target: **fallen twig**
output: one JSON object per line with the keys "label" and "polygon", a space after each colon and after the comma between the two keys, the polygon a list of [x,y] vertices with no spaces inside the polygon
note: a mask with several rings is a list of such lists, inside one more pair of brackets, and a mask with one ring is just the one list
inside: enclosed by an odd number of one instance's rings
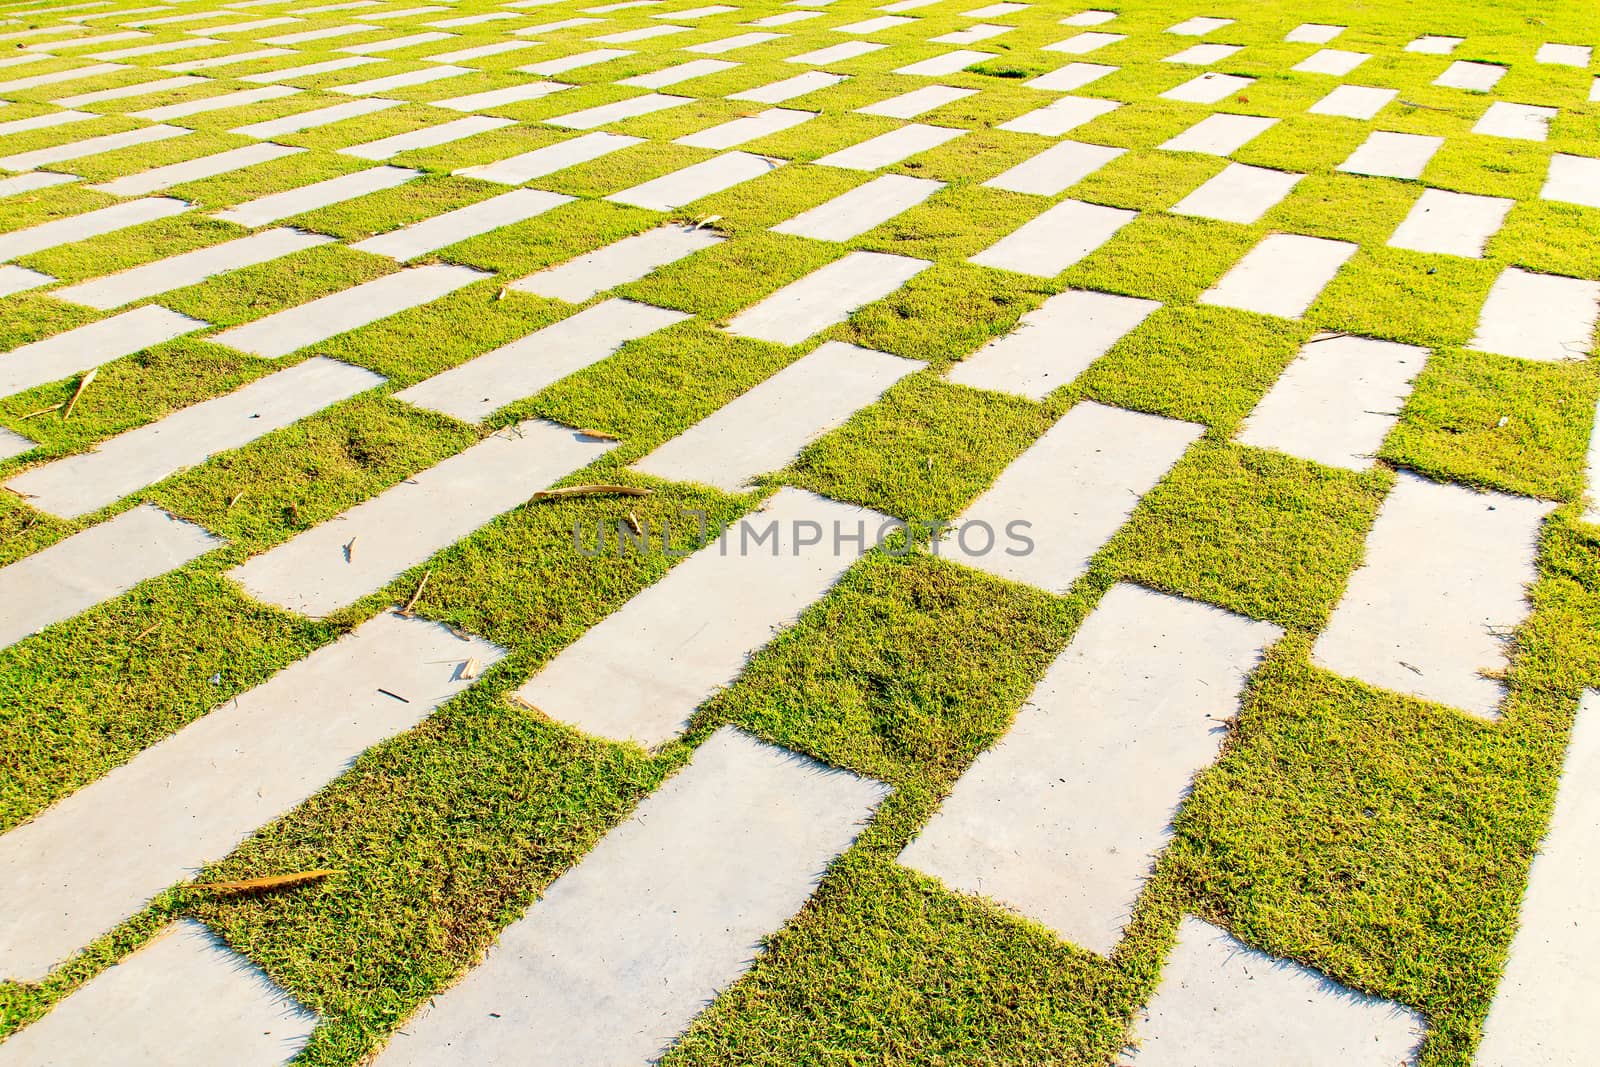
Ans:
{"label": "fallen twig", "polygon": [[412,613],[422,594],[431,575],[431,569],[426,571],[412,595],[400,609],[398,614],[404,617],[409,617]]}
{"label": "fallen twig", "polygon": [[597,495],[620,495],[642,497],[651,495],[652,490],[640,487],[615,484],[586,484],[562,488],[541,491],[534,493],[531,499],[535,501],[561,499]]}

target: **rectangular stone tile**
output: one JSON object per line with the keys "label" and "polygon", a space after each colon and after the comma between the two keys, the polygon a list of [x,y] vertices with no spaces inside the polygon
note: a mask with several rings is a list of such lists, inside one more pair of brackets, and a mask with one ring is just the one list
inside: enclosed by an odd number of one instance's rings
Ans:
{"label": "rectangular stone tile", "polygon": [[756,19],[751,22],[745,24],[753,27],[764,28],[773,28],[811,19],[821,17],[825,12],[801,10],[781,13]]}
{"label": "rectangular stone tile", "polygon": [[515,35],[522,36],[531,36],[558,32],[564,30],[603,23],[605,19],[595,18],[569,18],[533,26],[520,28],[511,32]]}
{"label": "rectangular stone tile", "polygon": [[572,201],[573,197],[539,190],[517,189],[355,243],[349,247],[358,251],[387,256],[402,263],[470,238],[525,221]]}
{"label": "rectangular stone tile", "polygon": [[51,294],[54,299],[108,310],[168,291],[193,285],[220,274],[271,261],[302,250],[331,242],[334,238],[287,229],[275,229],[159,260],[121,272],[68,286]]}
{"label": "rectangular stone tile", "polygon": [[703,59],[682,63],[657,71],[620,80],[616,84],[624,86],[654,90],[671,86],[686,81],[731,69],[739,65],[733,62],[709,59]]}
{"label": "rectangular stone tile", "polygon": [[1506,637],[1528,613],[1525,590],[1536,577],[1534,560],[1540,524],[1555,505],[1542,501],[1433,483],[1401,471],[1369,534],[1363,566],[1355,572],[1312,652],[1312,662],[1328,670],[1409,695],[1454,706],[1482,717],[1496,716],[1504,684],[1485,675],[1506,667]]}
{"label": "rectangular stone tile", "polygon": [[299,45],[363,33],[381,32],[375,27],[362,25],[343,25],[300,31],[259,39],[259,43],[271,45]]}
{"label": "rectangular stone tile", "polygon": [[921,203],[943,187],[946,183],[895,174],[886,174],[833,198],[826,202],[771,228],[774,232],[829,241],[848,241],[884,223]]}
{"label": "rectangular stone tile", "polygon": [[721,243],[723,238],[714,231],[683,226],[667,225],[635,235],[514,282],[508,288],[575,303],[582,303],[604,291],[642,278],[660,267],[680,260],[694,253]]}
{"label": "rectangular stone tile", "polygon": [[53,276],[14,265],[0,265],[0,298],[48,285],[56,281]]}
{"label": "rectangular stone tile", "polygon": [[[878,51],[888,46],[880,43],[850,41],[786,58],[787,62],[817,66],[825,66],[836,63],[840,63]],[[775,37],[780,35],[769,35]]]}
{"label": "rectangular stone tile", "polygon": [[1600,208],[1600,159],[1556,153],[1551,158],[1545,183],[1540,193],[1541,199],[1578,204],[1589,207]]}
{"label": "rectangular stone tile", "polygon": [[[224,543],[204,530],[145,504],[0,568],[0,648],[6,648],[43,629],[124,593],[142,582],[176,569]],[[23,955],[27,928],[8,900],[0,912],[0,926],[9,927],[6,937],[0,937],[0,972],[9,977],[35,979],[53,962],[87,941],[62,946],[59,954],[25,963],[10,956],[12,951]],[[16,874],[0,859],[0,899],[12,897],[5,887]],[[0,854],[11,843],[14,833],[0,837]]]}
{"label": "rectangular stone tile", "polygon": [[215,213],[216,218],[248,227],[262,226],[316,209],[394,187],[418,177],[420,172],[398,167],[380,166],[269,195]]}
{"label": "rectangular stone tile", "polygon": [[858,410],[878,400],[886,390],[907,375],[923,368],[926,364],[840,342],[829,341],[725,405],[635,463],[632,469],[663,479],[707,484],[731,493],[747,492],[751,479],[784,468],[811,442],[844,423]]}
{"label": "rectangular stone tile", "polygon": [[757,177],[781,165],[783,161],[736,151],[726,153],[632,187],[604,198],[613,202],[661,211],[670,211]]}
{"label": "rectangular stone tile", "polygon": [[653,93],[649,93],[634,97],[545,119],[545,123],[560,127],[585,130],[665,110],[690,102],[692,98]]}
{"label": "rectangular stone tile", "polygon": [[238,448],[334,404],[383,384],[386,378],[361,368],[319,356],[251,383],[234,392],[177,411],[149,425],[127,431],[96,446],[92,451],[71,455],[16,475],[5,486],[28,497],[31,506],[62,518],[78,518],[189,467],[199,466],[216,454]]}
{"label": "rectangular stone tile", "polygon": [[194,919],[181,919],[116,965],[106,969],[61,1001],[47,1014],[0,1045],[0,1066],[23,1067],[48,1063],[64,1067],[115,1062],[120,1067],[159,1067],[174,1063],[225,1062],[236,1067],[278,1067],[291,1060],[308,1041],[317,1019],[297,1005],[246,958],[235,953]]}
{"label": "rectangular stone tile", "polygon": [[609,44],[626,44],[690,31],[691,27],[683,26],[657,25],[605,34],[591,39],[594,43]]}
{"label": "rectangular stone tile", "polygon": [[910,119],[963,98],[976,94],[979,90],[937,85],[917,89],[856,109],[860,113],[893,118]]}
{"label": "rectangular stone tile", "polygon": [[94,113],[63,110],[0,123],[0,136],[6,136],[81,122],[99,117]]}
{"label": "rectangular stone tile", "polygon": [[479,423],[501,407],[533,395],[560,380],[614,354],[622,346],[691,317],[687,314],[616,298],[580,312],[396,393],[396,399],[472,423]]}
{"label": "rectangular stone tile", "polygon": [[135,173],[90,187],[98,191],[124,197],[139,196],[168,189],[176,185],[217,176],[302,153],[307,150],[268,143],[261,143],[228,150],[199,158]]}
{"label": "rectangular stone tile", "polygon": [[209,340],[266,358],[277,358],[442,297],[491,275],[467,267],[448,264],[429,264],[401,270],[233,328],[216,335]]}
{"label": "rectangular stone tile", "polygon": [[1413,53],[1446,55],[1450,54],[1462,43],[1465,38],[1433,35],[1424,35],[1413,40],[1406,45],[1404,51]]}
{"label": "rectangular stone tile", "polygon": [[887,296],[932,264],[928,260],[857,250],[781,288],[733,318],[725,328],[732,334],[787,345],[797,344],[826,327],[845,320],[856,310]]}
{"label": "rectangular stone tile", "polygon": [[1547,43],[1540,46],[1535,56],[1535,61],[1544,64],[1586,68],[1590,65],[1592,51],[1591,46],[1554,43]]}
{"label": "rectangular stone tile", "polygon": [[1035,134],[1056,137],[1117,109],[1121,104],[1116,101],[1068,96],[1000,124],[997,128],[1010,132]]}
{"label": "rectangular stone tile", "polygon": [[1426,189],[1387,243],[1390,247],[1475,258],[1481,258],[1488,239],[1498,232],[1514,202],[1509,199],[1456,193],[1435,189]]}
{"label": "rectangular stone tile", "polygon": [[1285,42],[1298,43],[1328,43],[1342,34],[1347,27],[1335,25],[1306,23],[1299,26],[1289,32],[1284,38]]}
{"label": "rectangular stone tile", "polygon": [[1244,444],[1273,449],[1329,465],[1360,471],[1370,469],[1383,440],[1393,425],[1427,359],[1427,349],[1355,336],[1323,335],[1310,340],[1244,422],[1236,438]]}
{"label": "rectangular stone tile", "polygon": [[519,72],[545,76],[553,76],[577,69],[632,55],[632,50],[614,49],[598,49],[526,66],[517,68]]}
{"label": "rectangular stone tile", "polygon": [[429,5],[376,13],[353,16],[356,20],[369,21],[389,21],[413,17],[417,15],[451,10],[448,6],[438,5]]}
{"label": "rectangular stone tile", "polygon": [[827,88],[848,80],[846,76],[819,71],[808,72],[729,95],[728,100],[775,104],[782,103],[794,98]]}
{"label": "rectangular stone tile", "polygon": [[1596,924],[1592,902],[1593,872],[1600,861],[1594,844],[1600,840],[1600,695],[1591,689],[1581,697],[1549,828],[1534,859],[1504,974],[1484,1025],[1484,1036],[1474,1062],[1478,1067],[1520,1067],[1532,1063],[1581,1067],[1600,1045],[1600,1022],[1591,1007],[1600,996],[1600,925]]}
{"label": "rectangular stone tile", "polygon": [[839,26],[831,27],[832,31],[853,35],[868,35],[895,28],[915,22],[915,18],[889,14],[878,16],[862,21]]}
{"label": "rectangular stone tile", "polygon": [[184,31],[196,35],[210,35],[248,33],[284,25],[298,24],[302,21],[291,17],[282,16],[271,18],[267,18],[240,23],[229,23]]}
{"label": "rectangular stone tile", "polygon": [[239,80],[251,83],[278,83],[300,78],[313,77],[382,62],[380,58],[353,56],[290,67],[241,77]]}
{"label": "rectangular stone tile", "polygon": [[1072,25],[1081,26],[1102,24],[1116,19],[1118,13],[1109,11],[1087,10],[1060,20],[1060,25]]}
{"label": "rectangular stone tile", "polygon": [[229,133],[264,139],[268,139],[313,129],[386,110],[399,105],[398,101],[379,99],[361,99],[333,105],[270,120],[263,121],[234,128]]}
{"label": "rectangular stone tile", "polygon": [[1221,156],[1230,155],[1275,124],[1278,119],[1218,113],[1209,116],[1159,146],[1163,150],[1195,152]]}
{"label": "rectangular stone tile", "polygon": [[875,170],[902,162],[906,159],[944,144],[969,132],[964,129],[957,129],[914,123],[906,125],[827,155],[814,161],[816,165],[830,166],[863,171]]}
{"label": "rectangular stone tile", "polygon": [[[439,42],[459,39],[453,34],[442,32],[423,32],[403,36],[390,38],[337,48],[336,52],[358,55],[375,55]],[[366,27],[370,30],[375,28]]]}
{"label": "rectangular stone tile", "polygon": [[[827,592],[890,521],[878,513],[829,500],[793,488],[781,488],[762,510],[729,527],[724,537],[699,549],[564,649],[516,693],[552,718],[597,736],[655,746],[676,736],[707,697],[736,680],[750,657]],[[864,547],[849,539],[864,535]]]}
{"label": "rectangular stone tile", "polygon": [[473,69],[442,65],[329,88],[329,92],[353,96],[374,95],[417,86],[473,73]]}
{"label": "rectangular stone tile", "polygon": [[1300,318],[1357,248],[1356,244],[1291,234],[1270,234],[1241,259],[1217,284],[1198,298],[1200,303],[1229,307],[1287,318]]}
{"label": "rectangular stone tile", "polygon": [[1205,66],[1215,64],[1231,57],[1242,50],[1242,46],[1236,46],[1211,43],[1195,44],[1171,56],[1166,57],[1161,61],[1166,62]]}
{"label": "rectangular stone tile", "polygon": [[714,15],[734,12],[739,10],[737,6],[723,5],[708,5],[699,7],[652,15],[651,18],[662,19],[692,20]]}
{"label": "rectangular stone tile", "polygon": [[445,19],[427,23],[430,27],[459,28],[480,25],[485,23],[523,17],[511,12],[488,12]]}
{"label": "rectangular stone tile", "polygon": [[1312,73],[1342,76],[1350,73],[1372,56],[1368,54],[1336,49],[1322,49],[1291,67],[1292,71],[1299,73]]}
{"label": "rectangular stone tile", "polygon": [[1528,272],[1508,267],[1496,280],[1481,312],[1476,332],[1468,348],[1531,360],[1554,361],[1580,359],[1592,352],[1597,318],[1600,313],[1600,282]]}
{"label": "rectangular stone tile", "polygon": [[[190,59],[163,66],[157,69],[177,72],[200,70],[212,70],[289,54],[294,50],[278,48],[267,48],[202,59]],[[247,81],[252,79],[239,79]]]}
{"label": "rectangular stone tile", "polygon": [[377,591],[417,565],[594,460],[613,446],[551,423],[529,420],[493,435],[364,502],[227,572],[253,598],[305,615],[321,618]]}
{"label": "rectangular stone tile", "polygon": [[113,134],[108,134],[16,154],[0,158],[0,170],[25,171],[131,147],[150,144],[190,134],[195,131],[178,127],[155,125]]}
{"label": "rectangular stone tile", "polygon": [[888,790],[877,783],[832,770],[724,727],[699,747],[688,766],[659,788],[501,935],[485,961],[406,1024],[376,1061],[382,1067],[460,1062],[521,1064],[525,1067],[643,1067],[654,1062],[715,996],[747,971],[769,937],[800,910],[835,857],[849,847]]}
{"label": "rectangular stone tile", "polygon": [[1506,67],[1495,64],[1460,61],[1454,61],[1432,84],[1436,86],[1465,89],[1483,92],[1489,92],[1505,74]]}
{"label": "rectangular stone tile", "polygon": [[1047,91],[1072,92],[1121,69],[1115,66],[1082,62],[1072,62],[1056,70],[1022,83],[1027,87]]}
{"label": "rectangular stone tile", "polygon": [[507,185],[518,185],[643,142],[641,138],[601,132],[596,132],[553,144],[489,164],[464,168],[454,173],[459,175]]}
{"label": "rectangular stone tile", "polygon": [[1085,31],[1068,38],[1042,47],[1043,51],[1080,55],[1089,53],[1126,39],[1127,35],[1097,31]]}
{"label": "rectangular stone tile", "polygon": [[443,145],[515,124],[515,119],[473,115],[420,129],[340,149],[339,154],[376,161],[390,158],[404,151]]}
{"label": "rectangular stone tile", "polygon": [[964,49],[958,49],[923,60],[895,69],[892,73],[910,76],[933,77],[941,77],[958,72],[977,63],[995,58],[996,53]]}
{"label": "rectangular stone tile", "polygon": [[38,818],[0,838],[0,889],[8,905],[0,914],[9,950],[0,959],[0,972],[33,978],[139,910],[148,899],[203,865],[221,859],[251,833],[315,794],[369,747],[410,729],[472,684],[461,667],[470,657],[492,666],[504,652],[480,638],[464,640],[442,625],[385,612],[190,724],[55,805]]}
{"label": "rectangular stone tile", "polygon": [[786,35],[767,32],[751,32],[730,37],[685,47],[683,51],[708,55],[718,55],[780,39]]}
{"label": "rectangular stone tile", "polygon": [[1196,918],[1185,917],[1153,998],[1135,1020],[1132,1034],[1139,1048],[1129,1053],[1133,1067],[1189,1067],[1194,1064],[1294,1064],[1298,1067],[1390,1067],[1412,1064],[1425,1033],[1424,1019],[1398,1005],[1350,990],[1294,962],[1277,959],[1247,947],[1223,931]]}
{"label": "rectangular stone tile", "polygon": [[1015,27],[996,25],[981,24],[928,39],[934,43],[969,44],[981,42],[1013,31]]}
{"label": "rectangular stone tile", "polygon": [[817,112],[770,108],[758,114],[732,120],[676,139],[673,143],[689,146],[720,150],[730,148],[795,127],[817,117]]}
{"label": "rectangular stone tile", "polygon": [[950,369],[947,380],[959,385],[1017,394],[1041,401],[1056,389],[1071,382],[1160,306],[1159,302],[1089,291],[1070,290],[1047,299],[1040,307],[1023,315],[1012,332],[989,343]]}
{"label": "rectangular stone tile", "polygon": [[63,84],[128,69],[125,65],[113,63],[98,63],[66,70],[28,76],[0,82],[0,94],[16,92],[48,85]]}
{"label": "rectangular stone tile", "polygon": [[4,427],[0,427],[0,460],[8,460],[27,453],[37,447],[37,443],[24,436]]}
{"label": "rectangular stone tile", "polygon": [[1497,101],[1492,104],[1472,128],[1472,133],[1529,141],[1545,141],[1548,137],[1549,124],[1560,113],[1557,108],[1535,106]]}
{"label": "rectangular stone tile", "polygon": [[1097,171],[1127,150],[1069,141],[1062,141],[981,184],[986,187],[1053,197]]}
{"label": "rectangular stone tile", "polygon": [[1235,20],[1228,18],[1222,18],[1206,16],[1197,16],[1169,28],[1165,32],[1178,35],[1195,36],[1203,36],[1217,30],[1233,24]]}
{"label": "rectangular stone tile", "polygon": [[1251,78],[1210,72],[1206,72],[1183,84],[1160,94],[1160,98],[1181,102],[1208,104],[1218,103],[1229,96],[1245,92],[1255,81]]}
{"label": "rectangular stone tile", "polygon": [[1189,194],[1170,209],[1173,214],[1194,216],[1244,224],[1254,223],[1281,201],[1304,176],[1299,174],[1233,163]]}
{"label": "rectangular stone tile", "polygon": [[244,107],[297,94],[300,90],[292,87],[275,85],[230,92],[198,100],[182,102],[132,113],[136,117],[155,122],[160,122],[228,109]]}
{"label": "rectangular stone tile", "polygon": [[502,41],[493,43],[419,57],[423,61],[433,63],[463,63],[539,46],[541,42],[529,41]]}
{"label": "rectangular stone tile", "polygon": [[983,895],[1049,928],[1063,940],[1109,957],[1157,856],[1171,839],[1170,826],[1196,773],[1214,761],[1228,733],[1222,725],[1236,717],[1246,677],[1283,632],[1275,626],[1127,583],[1109,590],[1029,696],[1006,736],[977,757],[932,819],[900,855],[900,862],[963,892]]}
{"label": "rectangular stone tile", "polygon": [[976,255],[969,260],[979,265],[1045,277],[1054,277],[1098,248],[1136,216],[1137,212],[1066,200],[1055,205]]}
{"label": "rectangular stone tile", "polygon": [[430,102],[429,106],[440,107],[463,112],[480,111],[541,98],[571,88],[566,84],[551,82],[531,82],[522,84]]}
{"label": "rectangular stone tile", "polygon": [[1341,85],[1310,107],[1307,113],[1370,120],[1398,95],[1398,90],[1372,87]]}
{"label": "rectangular stone tile", "polygon": [[[956,520],[957,534],[941,542],[939,554],[995,575],[1061,594],[1086,572],[1091,558],[1128,518],[1141,497],[1153,487],[1204,432],[1203,426],[1083,401],[1077,404],[1034,444],[1004,470],[994,484]],[[1025,536],[1034,542],[1030,548],[1020,542]]]}
{"label": "rectangular stone tile", "polygon": [[56,107],[70,108],[164,92],[206,82],[204,77],[180,75],[174,77],[61,97],[50,101]]}
{"label": "rectangular stone tile", "polygon": [[206,327],[205,323],[154,305],[139,308],[80,326],[16,348],[0,356],[0,398],[80,373]]}
{"label": "rectangular stone tile", "polygon": [[102,60],[122,60],[153,55],[163,55],[178,51],[186,51],[223,45],[224,41],[208,38],[193,38],[146,45],[123,48],[94,53],[87,57]]}

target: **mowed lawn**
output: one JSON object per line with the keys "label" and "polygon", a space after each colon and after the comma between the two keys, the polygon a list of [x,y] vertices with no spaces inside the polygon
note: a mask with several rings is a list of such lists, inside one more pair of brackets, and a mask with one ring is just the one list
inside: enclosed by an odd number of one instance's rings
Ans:
{"label": "mowed lawn", "polygon": [[[0,982],[0,1035],[24,1028],[182,915],[201,919],[321,1020],[297,1064],[360,1065],[725,724],[893,789],[803,908],[674,1045],[663,1064],[1115,1064],[1187,913],[1427,1020],[1420,1064],[1469,1066],[1508,951],[1582,691],[1600,684],[1600,527],[1584,521],[1587,453],[1600,383],[1591,358],[1539,362],[1470,348],[1489,289],[1505,269],[1600,280],[1600,208],[1540,198],[1552,154],[1600,155],[1595,70],[1535,62],[1546,42],[1600,44],[1600,14],[1590,2],[1217,1],[1103,3],[1121,40],[1083,56],[1042,50],[1077,31],[1059,23],[1089,5],[1049,0],[986,21],[1016,28],[967,47],[926,43],[972,25],[976,0],[913,9],[920,25],[868,37],[892,46],[826,66],[849,78],[781,104],[819,117],[738,147],[785,162],[759,177],[665,213],[603,198],[719,154],[675,139],[767,108],[728,97],[803,71],[786,57],[846,40],[828,27],[881,14],[877,0],[841,0],[726,58],[738,65],[668,89],[692,102],[603,127],[637,143],[526,183],[573,199],[549,211],[401,262],[350,245],[509,190],[459,173],[573,137],[543,120],[638,95],[616,83],[694,57],[680,50],[796,6],[751,0],[684,33],[626,42],[627,56],[553,75],[572,88],[485,111],[513,123],[376,162],[338,150],[464,117],[431,102],[529,81],[516,67],[588,49],[597,35],[662,24],[651,7],[585,16],[592,3],[563,0],[398,56],[511,40],[516,27],[582,16],[605,21],[533,36],[540,45],[472,62],[472,74],[385,93],[394,107],[271,140],[304,152],[160,191],[194,209],[16,259],[56,282],[0,298],[0,354],[114,314],[51,297],[53,289],[245,236],[216,211],[381,164],[422,172],[403,184],[274,222],[335,240],[144,300],[209,325],[100,367],[0,397],[0,424],[38,446],[0,464],[0,482],[319,356],[375,371],[385,382],[72,520],[0,491],[0,568],[148,502],[223,539],[222,547],[0,650],[0,832],[9,831],[396,604],[507,650],[470,689],[413,728],[366,751],[348,770],[197,875],[197,883],[324,868],[339,874],[281,892],[229,896],[176,884],[38,982]],[[1084,401],[1196,423],[1204,429],[1063,595],[999,579],[945,557],[929,539],[864,557],[658,750],[592,736],[512,697],[543,665],[681,561],[665,554],[586,557],[572,533],[632,517],[699,546],[683,515],[731,523],[785,485],[925,526],[955,519],[1063,415]],[[1250,679],[1216,762],[1198,774],[1109,959],[896,861],[980,753],[992,746],[1102,597],[1119,581],[1194,600],[1284,629]],[[1403,474],[1547,502],[1527,617],[1506,634],[1505,697],[1494,720],[1376,687],[1312,665],[1311,649],[1358,567],[1379,508]],[[531,417],[617,439],[614,447],[561,484],[623,483],[652,491],[519,505],[325,619],[255,601],[225,572]],[[689,316],[472,424],[393,399],[394,393],[572,315],[578,305],[509,287],[513,281],[667,222],[699,224],[725,240],[583,303],[622,297]],[[629,466],[829,340],[925,363],[743,494],[643,475]],[[1423,348],[1427,360],[1368,470],[1345,469],[1234,441],[1246,418],[1308,341],[1331,333]],[[969,132],[886,169],[945,184],[922,203],[844,242],[817,241],[771,230],[872,177],[813,161],[905,123],[855,110],[931,82],[892,72],[953,46],[995,54],[936,82],[976,91],[914,119]],[[171,120],[195,133],[46,166],[84,179],[0,198],[0,239],[121,201],[90,185],[259,142],[229,130],[352,99],[327,90],[370,74],[350,69],[296,80],[303,93]],[[1051,297],[1072,289],[1142,298],[1160,305],[1083,372],[1038,399],[952,383],[945,375]],[[473,267],[485,276],[438,299],[271,360],[216,342],[216,332],[433,261]],[[742,337],[722,327],[764,297],[855,250],[929,260],[912,280],[796,346]],[[1022,83],[1075,60],[1117,67],[1073,94],[1121,103],[1066,136],[1124,151],[1049,198],[983,185],[1052,142],[996,127],[1057,98]],[[1200,302],[1243,256],[1271,233],[1301,234],[1359,246],[1299,319]],[[1051,278],[980,265],[971,258],[1063,198],[1137,213],[1112,238]],[[1514,200],[1480,258],[1407,251],[1386,243],[1426,188]],[[1305,176],[1256,222],[1231,223],[1168,210],[1233,162]],[[130,113],[193,96],[176,89],[79,106],[98,118],[0,136],[0,158],[149,124]],[[1371,177],[1336,169],[1375,129],[1444,139],[1418,180]],[[159,77],[182,52],[121,59],[127,70],[5,94],[0,123],[58,110],[49,100]],[[1215,110],[1279,120],[1228,157],[1158,148]],[[1543,142],[1472,133],[1492,99],[1559,108]],[[1347,27],[1329,46],[1372,56],[1345,78],[1290,71],[1321,46],[1284,41],[1303,22]],[[1197,14],[1237,20],[1203,39],[1244,48],[1207,68],[1163,61],[1200,40],[1162,32]],[[1397,89],[1375,120],[1308,113],[1337,84]],[[1214,105],[1160,97],[1205,69],[1254,80]],[[1432,84],[1455,59],[1507,67],[1489,94]],[[471,0],[375,26],[399,36],[432,19],[506,9]],[[0,12],[0,34],[64,21],[39,6]],[[283,58],[201,72],[236,91]],[[1404,50],[1425,33],[1465,38],[1449,57]],[[0,71],[0,82],[89,61],[53,58]],[[340,58],[334,38],[295,46],[303,62]],[[360,13],[306,15],[308,30]]]}

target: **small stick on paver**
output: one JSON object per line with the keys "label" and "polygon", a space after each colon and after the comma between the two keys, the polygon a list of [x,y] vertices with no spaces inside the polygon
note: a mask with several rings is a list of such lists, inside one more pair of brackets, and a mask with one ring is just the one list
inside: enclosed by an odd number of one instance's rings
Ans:
{"label": "small stick on paver", "polygon": [[472,680],[477,678],[481,665],[479,659],[473,657],[467,659],[461,666],[458,677],[462,680]]}
{"label": "small stick on paver", "polygon": [[426,571],[412,595],[397,613],[402,617],[410,617],[425,588],[428,581],[431,576],[431,569]]}
{"label": "small stick on paver", "polygon": [[267,891],[294,887],[323,879],[344,871],[331,869],[316,869],[280,875],[264,876],[245,880],[194,884],[191,889],[233,893]]}
{"label": "small stick on paver", "polygon": [[65,405],[62,415],[63,421],[69,418],[79,400],[96,377],[98,372],[98,368],[92,368],[83,375],[73,395]]}
{"label": "small stick on paver", "polygon": [[639,497],[651,495],[652,489],[616,484],[585,484],[536,492],[530,499],[534,501],[562,499],[585,496],[614,494]]}
{"label": "small stick on paver", "polygon": [[379,687],[376,692],[407,704],[411,703],[409,699],[389,690]]}
{"label": "small stick on paver", "polygon": [[343,545],[343,553],[346,564],[353,560],[353,547],[357,539],[356,537],[353,537]]}

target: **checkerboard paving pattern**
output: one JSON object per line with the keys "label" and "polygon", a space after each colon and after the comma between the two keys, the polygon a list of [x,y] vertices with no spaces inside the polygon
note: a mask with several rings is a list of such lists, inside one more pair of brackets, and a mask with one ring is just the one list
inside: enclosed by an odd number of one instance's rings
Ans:
{"label": "checkerboard paving pattern", "polygon": [[[1599,376],[1592,369],[1600,307],[1600,20],[1580,5],[1428,5],[1134,3],[1113,11],[1037,0],[622,0],[0,2],[0,1036],[0,1063],[712,1063],[1578,1064],[1594,1046],[1600,929],[1584,899],[1600,826],[1594,691],[1600,690]],[[309,870],[319,874],[262,892],[212,884]]]}

